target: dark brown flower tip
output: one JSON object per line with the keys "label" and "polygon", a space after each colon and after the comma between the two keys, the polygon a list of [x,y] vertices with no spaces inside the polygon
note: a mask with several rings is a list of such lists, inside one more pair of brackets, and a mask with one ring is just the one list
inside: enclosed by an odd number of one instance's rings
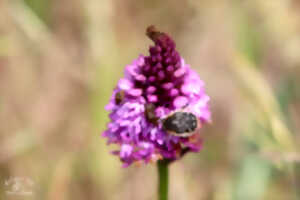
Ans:
{"label": "dark brown flower tip", "polygon": [[164,33],[157,30],[155,26],[154,25],[150,25],[146,30],[146,34],[149,38],[155,42],[156,41],[163,35],[164,35]]}

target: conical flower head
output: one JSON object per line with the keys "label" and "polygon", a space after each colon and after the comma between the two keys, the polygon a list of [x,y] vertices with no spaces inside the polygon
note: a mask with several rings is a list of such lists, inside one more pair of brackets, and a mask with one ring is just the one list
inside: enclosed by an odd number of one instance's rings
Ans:
{"label": "conical flower head", "polygon": [[145,56],[141,55],[129,65],[125,69],[124,78],[120,79],[117,86],[114,90],[110,101],[106,108],[110,112],[109,116],[111,120],[108,124],[108,128],[102,135],[108,139],[108,143],[114,143],[120,145],[120,149],[114,152],[124,163],[125,167],[136,161],[143,161],[147,162],[162,159],[166,159],[172,161],[179,158],[189,151],[198,152],[201,148],[202,144],[201,135],[201,126],[205,123],[210,121],[209,98],[205,92],[204,87],[204,83],[199,77],[195,71],[190,68],[176,50],[174,41],[166,34],[158,31],[151,25],[147,30],[148,37],[153,40],[155,45],[149,48],[150,56]]}

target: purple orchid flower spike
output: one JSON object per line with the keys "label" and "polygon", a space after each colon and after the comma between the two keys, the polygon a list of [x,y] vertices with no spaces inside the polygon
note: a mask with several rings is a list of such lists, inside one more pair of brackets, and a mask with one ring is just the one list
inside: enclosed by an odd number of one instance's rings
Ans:
{"label": "purple orchid flower spike", "polygon": [[108,139],[109,144],[113,143],[120,146],[119,150],[112,152],[119,156],[125,167],[137,162],[143,161],[147,163],[152,161],[163,160],[173,161],[178,159],[188,152],[197,152],[202,148],[201,127],[204,123],[210,122],[211,116],[209,105],[209,97],[205,92],[204,87],[204,83],[199,77],[197,73],[186,64],[175,48],[175,42],[165,33],[157,31],[154,26],[147,27],[147,36],[153,41],[155,45],[149,48],[149,56],[140,55],[133,63],[126,66],[124,76],[118,83],[106,108],[110,112],[109,116],[111,120],[108,124],[107,130],[102,135]]}

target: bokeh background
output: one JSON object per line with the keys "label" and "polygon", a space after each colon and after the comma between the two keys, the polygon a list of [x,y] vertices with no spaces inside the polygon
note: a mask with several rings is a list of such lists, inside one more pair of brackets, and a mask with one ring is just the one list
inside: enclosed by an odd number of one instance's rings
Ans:
{"label": "bokeh background", "polygon": [[[200,75],[206,83],[206,89],[211,98],[213,123],[203,128],[204,148],[199,154],[187,154],[182,160],[171,165],[170,174],[170,200],[300,200],[300,156],[299,152],[300,138],[300,6],[299,0],[164,0],[28,0],[0,0],[0,199],[91,200],[149,200],[156,199],[157,175],[155,165],[139,166],[122,169],[119,159],[108,153],[116,147],[106,146],[106,141],[100,136],[108,121],[107,113],[104,108],[118,79],[123,76],[123,68],[141,53],[145,55],[151,42],[145,35],[146,26],[153,24],[174,37],[179,51],[185,59]],[[24,177],[35,183],[24,190],[32,191],[32,195],[11,195],[6,192],[14,189],[15,184],[6,185],[7,180]]]}

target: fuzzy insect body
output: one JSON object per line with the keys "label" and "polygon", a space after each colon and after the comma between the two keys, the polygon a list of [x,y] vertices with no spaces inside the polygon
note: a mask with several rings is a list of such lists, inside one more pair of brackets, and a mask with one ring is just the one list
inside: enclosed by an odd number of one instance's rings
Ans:
{"label": "fuzzy insect body", "polygon": [[179,111],[173,113],[163,120],[163,128],[169,133],[177,136],[184,137],[188,137],[196,133],[196,131],[198,128],[200,124],[198,118],[193,114],[189,112]]}

